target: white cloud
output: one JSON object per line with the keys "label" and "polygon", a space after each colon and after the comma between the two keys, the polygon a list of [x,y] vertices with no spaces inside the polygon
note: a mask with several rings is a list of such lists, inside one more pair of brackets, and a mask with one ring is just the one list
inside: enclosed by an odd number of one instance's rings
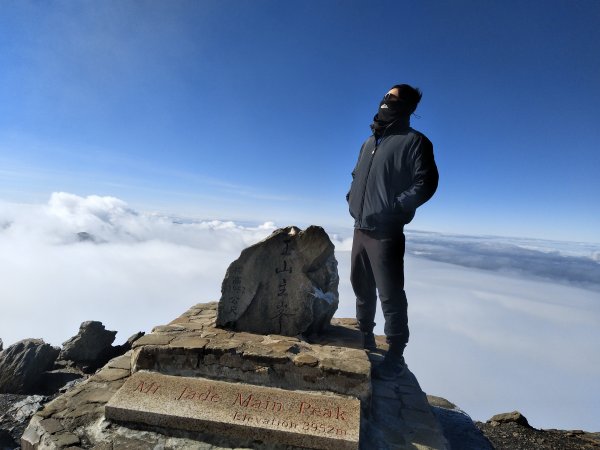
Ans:
{"label": "white cloud", "polygon": [[[224,221],[182,221],[158,215],[138,213],[117,198],[93,196],[84,197],[63,193],[54,193],[47,205],[30,205],[0,204],[0,271],[3,275],[0,296],[3,312],[0,318],[0,333],[6,344],[28,337],[42,337],[56,346],[75,333],[81,321],[94,319],[103,321],[107,327],[119,331],[119,339],[123,340],[139,329],[147,331],[179,314],[196,302],[219,300],[220,284],[229,263],[238,257],[242,249],[269,235],[276,227],[271,221],[255,227],[247,227]],[[79,233],[87,233],[88,240],[81,241]]]}
{"label": "white cloud", "polygon": [[[213,250],[217,247],[223,250],[243,248],[266,236],[276,228],[272,221],[253,227],[244,227],[229,221],[200,221],[186,220],[155,214],[140,213],[130,208],[122,200],[112,197],[89,196],[84,197],[61,192],[53,193],[47,205],[19,205],[3,203],[0,213],[0,226],[4,227],[1,237],[8,241],[14,239],[17,243],[70,244],[80,241],[79,233],[86,233],[92,241],[97,243],[126,244],[140,243],[154,240],[169,244],[175,244]],[[224,239],[218,239],[221,234]]]}
{"label": "white cloud", "polygon": [[[560,284],[544,280],[539,275],[564,262],[574,267],[589,268],[588,261],[597,264],[599,248],[587,245],[447,236],[407,232],[406,280],[411,338],[407,351],[407,361],[426,392],[446,397],[482,421],[496,413],[519,408],[534,426],[595,429],[600,415],[600,388],[597,381],[600,376],[600,327],[600,294],[595,288],[585,289],[573,285],[570,277],[562,276]],[[218,300],[225,270],[244,248],[269,235],[277,226],[271,222],[248,227],[229,221],[201,221],[137,212],[118,198],[55,193],[45,205],[19,205],[0,202],[0,335],[6,345],[27,337],[41,337],[57,346],[74,334],[83,320],[100,320],[110,329],[119,331],[117,343],[139,330],[147,331],[176,317],[194,303]],[[340,276],[340,304],[337,317],[354,317],[354,298],[349,280],[351,237],[349,232],[331,235],[336,247]],[[383,320],[379,311],[377,331],[382,334]],[[431,260],[436,258],[453,261],[462,265]],[[506,267],[519,269],[507,274]],[[427,257],[413,256],[422,251]]]}

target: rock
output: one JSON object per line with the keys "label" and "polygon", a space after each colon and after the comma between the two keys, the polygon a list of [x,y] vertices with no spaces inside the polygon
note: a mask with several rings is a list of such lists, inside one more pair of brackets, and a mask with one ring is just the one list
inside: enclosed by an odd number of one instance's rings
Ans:
{"label": "rock", "polygon": [[65,342],[59,356],[61,360],[73,361],[76,365],[83,366],[89,366],[93,368],[97,368],[104,363],[105,355],[111,352],[111,345],[115,338],[117,332],[106,330],[103,324],[98,321],[86,321],[81,324],[78,334]]}
{"label": "rock", "polygon": [[476,426],[480,429],[493,445],[494,449],[525,449],[548,450],[583,450],[600,448],[600,433],[591,433],[587,432],[579,433],[573,433],[573,431],[552,429],[536,429],[532,427],[523,426],[513,421],[504,422],[492,421],[485,422],[487,423],[476,422]]}
{"label": "rock", "polygon": [[115,355],[113,356],[120,356],[125,353],[129,351],[133,347],[133,343],[146,334],[142,331],[138,331],[137,333],[133,334],[122,344],[115,347],[116,351]]}
{"label": "rock", "polygon": [[64,393],[70,390],[79,384],[85,381],[87,379],[84,377],[80,378],[77,378],[70,381],[65,384],[60,388],[58,392],[60,393]]}
{"label": "rock", "polygon": [[3,342],[1,338],[0,339],[0,351],[4,350],[3,349]]}
{"label": "rock", "polygon": [[9,414],[13,420],[23,423],[30,418],[33,414],[39,410],[48,399],[47,397],[40,395],[30,395],[14,404],[2,417],[4,420]]}
{"label": "rock", "polygon": [[0,449],[4,450],[8,449],[12,450],[18,448],[18,436],[13,436],[14,423],[11,419],[7,412],[12,409],[13,405],[27,397],[23,395],[7,394],[0,394]]}
{"label": "rock", "polygon": [[492,424],[493,422],[500,423],[515,423],[526,427],[530,427],[530,426],[526,418],[518,411],[514,411],[509,413],[503,413],[495,415],[487,421]]}
{"label": "rock", "polygon": [[99,367],[109,361],[109,360],[124,354],[128,351],[132,349],[134,343],[139,339],[145,335],[145,332],[139,331],[128,338],[123,344],[115,346],[110,347],[104,352],[99,356],[98,361],[98,367]]}
{"label": "rock", "polygon": [[[473,421],[470,416],[455,405],[444,399],[439,400],[440,406],[432,404],[432,396],[427,396],[433,412],[441,426],[445,437],[450,445],[450,449],[473,450],[494,450],[494,448],[486,437]],[[452,404],[452,408],[447,406]],[[435,397],[437,400],[441,397]]]}
{"label": "rock", "polygon": [[268,238],[243,250],[239,258],[230,265],[222,284],[222,295],[218,306],[217,325],[235,330],[263,334],[276,334],[289,336],[318,334],[327,327],[338,306],[338,283],[337,262],[334,255],[334,246],[323,228],[313,225],[303,231],[295,226],[275,230]]}
{"label": "rock", "polygon": [[432,406],[438,407],[451,410],[458,409],[456,405],[446,399],[442,397],[430,395],[427,395],[427,399],[429,404]]}
{"label": "rock", "polygon": [[77,234],[77,238],[79,242],[96,242],[96,241],[95,237],[91,234],[87,232],[78,232]]}
{"label": "rock", "polygon": [[58,368],[44,373],[40,386],[39,392],[45,395],[52,395],[58,392],[66,385],[75,380],[85,379],[85,374],[79,369],[72,367],[66,367],[62,368]]}
{"label": "rock", "polygon": [[37,389],[45,371],[51,368],[58,355],[60,350],[46,343],[40,339],[25,339],[14,344],[0,353],[0,392],[4,393],[23,394],[35,393]]}
{"label": "rock", "polygon": [[19,445],[16,440],[14,440],[8,431],[0,428],[0,449],[5,449],[10,450],[14,449],[19,448]]}

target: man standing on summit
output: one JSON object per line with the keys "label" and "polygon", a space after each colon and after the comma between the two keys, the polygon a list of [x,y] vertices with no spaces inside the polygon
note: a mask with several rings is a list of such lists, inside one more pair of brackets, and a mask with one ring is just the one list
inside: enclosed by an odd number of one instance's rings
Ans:
{"label": "man standing on summit", "polygon": [[432,144],[426,136],[410,127],[410,116],[416,109],[422,95],[420,90],[405,84],[394,85],[383,98],[371,125],[373,133],[362,145],[356,166],[352,174],[353,180],[347,197],[350,213],[355,220],[355,226],[351,258],[351,281],[356,297],[357,318],[363,337],[363,344],[366,349],[376,349],[373,331],[378,292],[385,321],[384,330],[389,347],[383,362],[373,370],[373,376],[382,379],[392,379],[401,374],[405,366],[403,352],[409,338],[407,311],[407,301],[404,289],[404,267],[405,237],[402,228],[413,219],[416,209],[431,198],[436,190],[438,182],[438,173],[434,158]]}

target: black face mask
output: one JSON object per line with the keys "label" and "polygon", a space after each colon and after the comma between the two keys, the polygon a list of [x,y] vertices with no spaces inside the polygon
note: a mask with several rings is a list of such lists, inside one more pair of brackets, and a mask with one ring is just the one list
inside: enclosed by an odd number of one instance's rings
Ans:
{"label": "black face mask", "polygon": [[408,121],[410,116],[410,112],[404,102],[391,95],[386,95],[380,103],[378,113],[374,116],[371,128],[376,136],[380,137],[384,133],[385,129],[394,124],[399,124],[408,125]]}

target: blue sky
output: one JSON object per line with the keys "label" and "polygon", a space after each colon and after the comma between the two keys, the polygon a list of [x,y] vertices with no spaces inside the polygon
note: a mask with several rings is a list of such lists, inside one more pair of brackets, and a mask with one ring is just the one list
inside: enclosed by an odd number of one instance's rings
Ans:
{"label": "blue sky", "polygon": [[432,140],[441,176],[438,194],[420,210],[410,228],[466,234],[489,234],[600,242],[599,176],[600,60],[599,1],[480,2],[234,1],[162,2],[107,1],[4,2],[0,14],[0,199],[13,202],[45,202],[53,191],[116,196],[143,210],[155,210],[198,217],[255,221],[274,220],[278,225],[315,223],[332,227],[351,227],[345,200],[357,154],[382,95],[396,82],[418,85],[425,94],[412,124]]}

